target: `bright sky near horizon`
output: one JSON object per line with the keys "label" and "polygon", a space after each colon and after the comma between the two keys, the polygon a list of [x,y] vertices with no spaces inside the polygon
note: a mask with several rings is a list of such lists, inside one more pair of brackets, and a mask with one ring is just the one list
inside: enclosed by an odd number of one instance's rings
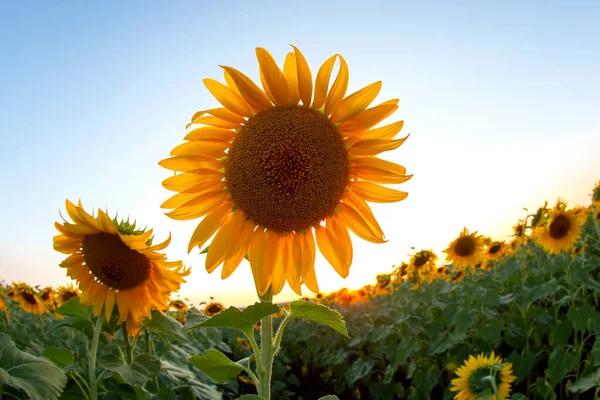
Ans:
{"label": "bright sky near horizon", "polygon": [[[354,259],[349,278],[341,279],[321,256],[317,260],[317,274],[322,291],[361,287],[409,257],[412,248],[431,248],[439,254],[466,227],[501,240],[507,237],[526,206],[532,211],[546,200],[553,204],[559,196],[571,203],[587,205],[592,186],[600,177],[600,3],[591,1],[555,2],[395,2],[308,1],[287,3],[278,1],[178,2],[51,2],[22,0],[0,4],[0,244],[0,280],[54,286],[68,282],[64,270],[57,266],[65,256],[52,250],[53,226],[66,199],[81,200],[88,211],[98,207],[137,219],[140,224],[155,228],[157,241],[174,235],[167,252],[170,259],[182,259],[193,271],[179,293],[196,303],[213,296],[227,304],[248,305],[257,299],[249,267],[245,260],[229,280],[221,281],[219,270],[211,275],[204,271],[204,255],[187,254],[187,242],[198,221],[171,221],[158,206],[171,195],[160,183],[171,174],[156,164],[184,139],[185,125],[195,111],[219,106],[201,82],[206,77],[222,80],[220,65],[231,65],[259,81],[254,47],[266,47],[281,64],[292,43],[301,49],[315,74],[324,59],[338,52],[344,56],[350,68],[349,93],[380,79],[384,85],[377,100],[400,98],[400,109],[387,121],[406,120],[403,132],[412,134],[401,148],[382,156],[406,167],[414,179],[393,187],[410,193],[404,202],[371,206],[389,242],[378,245],[353,237]],[[287,288],[274,300],[282,301],[297,297]]]}

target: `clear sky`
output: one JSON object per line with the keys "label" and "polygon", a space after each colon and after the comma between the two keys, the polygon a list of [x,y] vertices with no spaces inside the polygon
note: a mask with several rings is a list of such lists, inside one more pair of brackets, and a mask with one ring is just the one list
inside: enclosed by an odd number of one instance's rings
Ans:
{"label": "clear sky", "polygon": [[[254,47],[266,47],[282,63],[291,43],[301,48],[314,72],[328,56],[340,52],[350,65],[350,92],[382,79],[381,101],[400,97],[400,108],[389,121],[405,120],[404,132],[412,134],[401,148],[383,157],[404,165],[415,178],[396,188],[410,192],[405,202],[372,206],[389,241],[378,246],[353,237],[355,255],[349,278],[342,280],[322,258],[317,258],[317,275],[323,291],[360,287],[407,258],[411,246],[441,251],[465,227],[504,240],[526,206],[532,210],[546,199],[553,203],[559,195],[572,203],[588,205],[591,188],[600,176],[600,3],[593,1],[488,2],[342,1],[247,1],[55,2],[19,0],[0,4],[0,280],[56,285],[68,282],[64,270],[57,266],[64,256],[52,250],[53,224],[66,199],[81,200],[88,211],[99,207],[137,218],[140,223],[155,228],[158,241],[172,233],[174,238],[167,252],[171,259],[183,259],[193,272],[179,294],[197,302],[213,296],[227,304],[246,305],[256,299],[249,268],[245,261],[229,280],[221,281],[219,271],[209,276],[204,269],[204,256],[186,253],[188,240],[198,221],[172,222],[158,206],[171,195],[160,183],[170,174],[157,165],[184,136],[186,123],[195,111],[219,106],[201,83],[204,76],[222,80],[219,64],[232,66],[259,80]],[[276,300],[294,298],[287,288]]]}

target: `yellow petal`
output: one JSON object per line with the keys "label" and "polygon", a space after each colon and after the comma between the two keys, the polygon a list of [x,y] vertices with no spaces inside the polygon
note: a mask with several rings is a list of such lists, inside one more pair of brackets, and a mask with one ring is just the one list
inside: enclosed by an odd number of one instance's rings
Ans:
{"label": "yellow petal", "polygon": [[164,250],[170,244],[171,240],[171,234],[169,231],[169,235],[168,238],[164,241],[155,245],[150,246],[144,250],[147,252],[152,251],[157,251]]}
{"label": "yellow petal", "polygon": [[167,200],[160,206],[161,208],[170,209],[176,208],[182,205],[199,196],[208,192],[214,192],[220,190],[222,191],[225,187],[225,182],[221,181],[206,181],[208,182],[203,182],[173,196]]}
{"label": "yellow petal", "polygon": [[205,157],[209,157],[214,159],[222,157],[224,155],[224,151],[230,146],[229,143],[223,142],[194,140],[194,141],[184,143],[177,146],[170,152],[171,156],[193,156],[197,155]]}
{"label": "yellow petal", "polygon": [[267,252],[265,259],[265,264],[270,263],[272,272],[271,285],[272,294],[275,295],[279,294],[285,285],[285,270],[284,259],[286,247],[285,244],[285,237],[275,232],[267,233],[268,243]]}
{"label": "yellow petal", "polygon": [[310,106],[312,97],[312,91],[313,87],[312,76],[310,68],[304,56],[299,49],[292,45],[295,53],[297,74],[298,87],[300,98],[305,106]]}
{"label": "yellow petal", "polygon": [[373,157],[360,157],[351,160],[350,176],[379,183],[402,183],[410,179],[413,175],[406,175],[406,170],[404,167],[394,163]]}
{"label": "yellow petal", "polygon": [[54,225],[55,229],[56,229],[63,235],[68,238],[73,239],[81,239],[83,234],[77,233],[70,230],[69,230],[62,225],[55,221]]}
{"label": "yellow petal", "polygon": [[202,250],[201,248],[207,240],[212,237],[231,212],[232,206],[231,204],[223,204],[223,205],[213,210],[199,223],[191,237],[188,246],[188,254],[194,247],[198,246],[198,250]]}
{"label": "yellow petal", "polygon": [[345,262],[348,266],[348,268],[351,266],[353,258],[353,249],[351,239],[347,227],[343,224],[343,220],[339,217],[335,217],[331,219],[331,229],[335,236],[338,247],[344,250]]}
{"label": "yellow petal", "polygon": [[224,177],[223,173],[208,169],[195,169],[168,178],[163,181],[163,187],[169,190],[179,192],[186,190],[203,182],[210,181],[219,181]]}
{"label": "yellow petal", "polygon": [[272,270],[268,269],[273,266],[269,264],[265,264],[266,250],[268,245],[266,236],[266,232],[261,229],[257,229],[254,234],[249,249],[249,257],[252,271],[258,295],[263,296],[271,285],[271,274]]}
{"label": "yellow petal", "polygon": [[236,93],[236,90],[232,89],[229,81],[227,81],[229,75],[225,70],[225,78],[230,88],[217,81],[212,79],[204,79],[203,81],[206,87],[221,104],[232,112],[240,116],[249,117],[252,115],[252,111],[250,107],[239,93]]}
{"label": "yellow petal", "polygon": [[231,245],[236,239],[246,219],[244,213],[240,211],[236,211],[227,218],[221,228],[217,233],[215,237],[210,244],[205,265],[207,272],[212,273],[225,259],[225,257]]}
{"label": "yellow petal", "polygon": [[380,230],[373,229],[357,211],[348,205],[342,203],[338,206],[340,210],[340,215],[345,221],[350,230],[359,237],[367,241],[374,243],[384,243],[383,234]]}
{"label": "yellow petal", "polygon": [[192,122],[186,126],[188,127],[193,124],[197,124],[199,119],[205,114],[209,114],[222,120],[228,122],[235,124],[241,124],[246,121],[243,117],[230,111],[226,108],[212,108],[214,109],[203,110],[196,112],[192,117]]}
{"label": "yellow petal", "polygon": [[192,130],[183,139],[189,141],[194,140],[217,141],[224,142],[228,142],[232,140],[237,134],[233,130],[229,129],[218,128],[212,127],[203,127]]}
{"label": "yellow petal", "polygon": [[366,130],[374,126],[392,114],[398,109],[398,104],[397,106],[398,99],[394,99],[371,108],[367,109],[355,118],[343,123],[339,127],[339,131],[346,133],[362,131]]}
{"label": "yellow petal", "polygon": [[198,218],[212,211],[216,206],[227,198],[228,194],[227,192],[218,191],[216,192],[209,192],[202,195],[195,199],[188,202],[174,210],[165,214],[174,220],[186,220]]}
{"label": "yellow petal", "polygon": [[262,86],[265,93],[272,103],[275,105],[276,101],[273,95],[270,91],[268,86],[264,75],[262,69],[259,69],[259,74]]}
{"label": "yellow petal", "polygon": [[227,279],[237,268],[246,255],[247,248],[241,248],[238,252],[234,254],[229,258],[225,259],[221,273],[221,279]]}
{"label": "yellow petal", "polygon": [[191,124],[197,124],[208,125],[221,128],[230,129],[237,129],[241,127],[241,123],[235,123],[223,120],[219,118],[212,116],[201,116],[186,126],[186,130]]}
{"label": "yellow petal", "polygon": [[301,274],[302,278],[302,282],[306,285],[308,289],[315,293],[319,293],[319,288],[314,266],[316,253],[315,240],[312,233],[312,229],[309,229],[303,237],[301,235],[302,247],[302,270]]}
{"label": "yellow petal", "polygon": [[271,54],[266,49],[258,47],[260,48],[256,48],[256,54],[262,75],[271,95],[272,95],[276,105],[283,106],[288,106],[289,92],[288,85],[286,81],[286,78],[277,65],[277,64]]}
{"label": "yellow petal", "polygon": [[291,289],[300,296],[302,295],[301,288],[301,278],[303,258],[302,243],[304,236],[300,234],[294,234],[292,233],[286,238],[287,242],[286,256],[283,260],[286,274],[286,279]]}
{"label": "yellow petal", "polygon": [[[71,219],[75,224],[79,224],[89,226],[86,219],[80,217],[78,209],[77,208],[71,201],[67,199],[66,202],[66,210],[68,214]],[[93,228],[96,228],[95,224],[94,224],[90,226]]]}
{"label": "yellow petal", "polygon": [[160,161],[158,164],[164,168],[168,169],[168,170],[184,172],[196,169],[209,169],[217,171],[223,168],[223,164],[213,158],[191,155],[186,156],[173,157]]}
{"label": "yellow petal", "polygon": [[337,55],[334,55],[325,61],[320,68],[317,74],[315,85],[315,89],[314,98],[311,108],[318,109],[324,106],[327,96],[329,87],[329,83],[331,74]]}
{"label": "yellow petal", "polygon": [[351,181],[348,186],[351,190],[367,201],[377,202],[382,203],[395,202],[403,200],[408,196],[408,193],[396,190],[365,181]]}
{"label": "yellow petal", "polygon": [[357,212],[367,224],[377,237],[383,238],[383,233],[381,229],[368,204],[360,197],[351,191],[346,191],[343,201]]}
{"label": "yellow petal", "polygon": [[338,55],[340,62],[340,68],[337,76],[327,96],[325,103],[325,115],[331,115],[332,112],[337,109],[339,104],[345,96],[348,85],[349,77],[349,71],[346,62],[342,56]]}
{"label": "yellow petal", "polygon": [[290,104],[297,105],[299,102],[300,98],[298,86],[298,77],[296,63],[296,58],[295,53],[290,52],[286,56],[284,64],[284,74],[288,85],[289,91],[289,100]]}
{"label": "yellow petal", "polygon": [[98,222],[102,231],[113,234],[117,234],[118,230],[109,216],[103,211],[99,209],[98,212]]}
{"label": "yellow petal", "polygon": [[336,242],[335,236],[329,228],[318,225],[315,228],[316,241],[319,249],[323,255],[341,277],[346,278],[349,272],[349,265],[347,265],[345,257],[345,249],[340,248]]}
{"label": "yellow petal", "polygon": [[364,111],[372,102],[377,96],[381,90],[382,82],[378,81],[367,86],[351,94],[347,97],[340,101],[338,107],[332,110],[331,121],[334,123],[342,123],[350,120],[356,117]]}
{"label": "yellow petal", "polygon": [[242,96],[252,109],[257,112],[272,107],[272,103],[262,90],[248,77],[239,71],[231,67],[220,66],[230,74],[236,86],[239,90]]}
{"label": "yellow petal", "polygon": [[114,307],[116,294],[113,290],[108,290],[106,294],[106,298],[104,306],[106,321],[110,321],[112,313]]}
{"label": "yellow petal", "polygon": [[351,154],[352,158],[358,156],[370,156],[379,154],[386,151],[390,151],[395,149],[401,146],[405,141],[408,137],[396,140],[370,139],[359,141],[353,144],[348,152]]}
{"label": "yellow petal", "polygon": [[235,241],[227,253],[225,263],[222,270],[221,278],[225,279],[233,273],[246,254],[256,226],[252,220],[246,220]]}
{"label": "yellow petal", "polygon": [[[230,74],[225,70],[224,71],[224,78],[226,83],[228,87],[229,88],[235,92],[241,97],[241,94],[238,89]],[[251,112],[249,105],[248,108]],[[247,106],[247,102],[246,104],[244,99],[244,102]],[[249,116],[251,115],[246,115]]]}
{"label": "yellow petal", "polygon": [[356,138],[357,140],[378,139],[386,140],[392,139],[399,133],[403,126],[404,121],[399,121],[382,127],[360,132],[352,133],[352,138]]}

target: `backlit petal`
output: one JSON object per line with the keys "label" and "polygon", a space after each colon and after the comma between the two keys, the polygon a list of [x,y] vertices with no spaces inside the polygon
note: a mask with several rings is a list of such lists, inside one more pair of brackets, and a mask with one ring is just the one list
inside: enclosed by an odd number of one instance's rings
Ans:
{"label": "backlit petal", "polygon": [[236,239],[246,219],[246,217],[242,211],[236,211],[228,217],[213,239],[209,247],[205,265],[207,272],[212,273],[225,259],[225,257],[231,245]]}
{"label": "backlit petal", "polygon": [[219,181],[224,177],[223,173],[208,169],[196,169],[175,175],[164,180],[162,184],[167,189],[173,191],[180,192],[206,181]]}
{"label": "backlit petal", "polygon": [[302,242],[305,237],[301,234],[295,234],[291,233],[287,239],[287,256],[283,261],[286,272],[286,279],[291,289],[299,295],[302,295],[301,290],[301,278],[303,259]]}
{"label": "backlit petal", "polygon": [[303,104],[306,106],[310,106],[312,97],[312,91],[313,87],[312,76],[310,68],[304,56],[299,49],[292,45],[295,53],[299,94]]}
{"label": "backlit petal", "polygon": [[298,76],[296,64],[296,58],[295,53],[290,53],[287,54],[284,64],[284,74],[288,85],[289,91],[289,100],[291,104],[296,105],[299,103],[300,98],[298,84]]}
{"label": "backlit petal", "polygon": [[316,253],[315,240],[312,233],[312,229],[308,229],[302,239],[302,270],[301,274],[302,278],[302,282],[306,285],[308,289],[315,293],[319,293],[319,288],[314,266]]}
{"label": "backlit petal", "polygon": [[357,211],[348,205],[342,203],[338,206],[340,210],[340,215],[345,221],[350,230],[359,237],[367,241],[374,243],[384,243],[383,234],[380,230],[373,229]]}
{"label": "backlit petal", "polygon": [[406,170],[403,166],[384,160],[373,157],[359,157],[351,160],[351,164],[350,175],[354,177],[379,183],[402,183],[410,179],[413,175],[406,175]]}
{"label": "backlit petal", "polygon": [[254,233],[249,249],[249,257],[252,271],[258,295],[263,296],[271,285],[271,269],[272,265],[265,265],[266,250],[270,243],[267,243],[266,233],[261,229],[257,229]]}
{"label": "backlit petal", "polygon": [[208,213],[227,198],[228,192],[218,191],[216,192],[210,192],[203,194],[168,213],[165,214],[174,220],[186,220],[198,218]]}
{"label": "backlit petal", "polygon": [[349,134],[353,132],[364,131],[374,126],[392,114],[398,109],[398,104],[397,106],[398,98],[375,106],[366,110],[353,119],[343,123],[339,127],[340,131]]}
{"label": "backlit petal", "polygon": [[225,66],[220,66],[230,74],[236,86],[239,90],[242,96],[253,110],[257,112],[272,107],[272,103],[263,91],[248,77],[234,68]]}
{"label": "backlit petal", "polygon": [[365,181],[351,181],[348,186],[351,190],[367,201],[383,203],[394,202],[404,200],[409,194],[405,192],[396,190]]}
{"label": "backlit petal", "polygon": [[356,117],[364,111],[372,102],[377,96],[381,90],[382,82],[378,81],[363,88],[351,94],[347,97],[341,100],[337,108],[332,110],[331,120],[335,123],[342,123],[350,120]]}
{"label": "backlit petal", "polygon": [[357,212],[367,224],[371,230],[375,233],[377,237],[383,238],[383,233],[381,229],[368,204],[360,197],[352,191],[346,191],[343,201]]}
{"label": "backlit petal", "polygon": [[[231,88],[226,86],[215,80],[207,78],[203,80],[204,84],[213,95],[221,104],[232,112],[238,115],[248,117],[252,116],[252,110],[241,95]],[[229,73],[225,72],[226,74],[226,80]]]}
{"label": "backlit petal", "polygon": [[171,152],[171,156],[191,156],[198,155],[204,157],[210,157],[214,159],[221,157],[224,153],[224,151],[230,146],[228,142],[205,141],[195,140],[190,142],[186,142],[175,147]]}
{"label": "backlit petal", "polygon": [[320,251],[326,259],[340,276],[346,278],[349,272],[349,266],[346,262],[345,255],[345,249],[340,248],[333,233],[329,228],[318,225],[315,228],[316,241]]}
{"label": "backlit petal", "polygon": [[274,100],[276,105],[283,106],[288,105],[289,95],[289,90],[286,78],[277,65],[277,64],[271,54],[266,49],[258,47],[260,48],[256,48],[256,54],[264,80]]}
{"label": "backlit petal", "polygon": [[352,138],[357,140],[378,139],[386,140],[393,139],[401,130],[405,121],[399,121],[382,127],[354,133],[350,134]]}
{"label": "backlit petal", "polygon": [[334,55],[325,61],[320,68],[317,74],[315,85],[315,89],[314,98],[311,108],[318,109],[324,106],[327,96],[329,87],[329,83],[331,74],[337,55]]}
{"label": "backlit petal", "polygon": [[338,55],[340,62],[340,68],[337,76],[327,96],[325,103],[325,115],[331,115],[332,112],[336,110],[339,104],[345,96],[347,90],[349,78],[349,70],[346,62],[344,58],[340,55]]}
{"label": "backlit petal", "polygon": [[[168,169],[168,170],[184,172],[196,169],[213,169],[217,171],[223,167],[223,164],[213,158],[194,155],[187,155],[189,156],[172,157],[167,159],[161,160],[158,164],[164,168]],[[220,165],[219,169],[216,165]]]}
{"label": "backlit petal", "polygon": [[188,254],[196,245],[200,251],[205,242],[219,229],[219,228],[232,211],[232,204],[224,204],[210,212],[197,226],[190,239],[188,247]]}
{"label": "backlit petal", "polygon": [[409,136],[401,139],[395,140],[370,139],[359,141],[353,144],[349,152],[352,157],[363,156],[376,155],[386,151],[390,151],[396,149],[402,145]]}

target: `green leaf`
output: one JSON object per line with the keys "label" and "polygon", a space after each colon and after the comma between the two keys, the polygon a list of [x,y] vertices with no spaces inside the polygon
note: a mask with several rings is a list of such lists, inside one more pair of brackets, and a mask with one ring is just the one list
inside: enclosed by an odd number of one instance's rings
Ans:
{"label": "green leaf", "polygon": [[90,315],[92,306],[86,306],[80,303],[79,297],[75,297],[62,304],[55,312],[64,316],[74,317],[79,320],[84,321],[91,321]]}
{"label": "green leaf", "polygon": [[415,371],[413,380],[419,392],[427,398],[430,398],[430,393],[433,388],[437,383],[440,376],[440,372],[437,367],[432,366],[427,370],[423,370],[419,369]]}
{"label": "green leaf", "polygon": [[478,328],[478,336],[487,343],[495,347],[499,345],[501,341],[501,322],[498,318],[487,322],[480,328]]}
{"label": "green leaf", "polygon": [[550,394],[554,394],[552,386],[543,378],[539,376],[536,380],[535,387],[537,392],[541,395],[543,399],[547,399],[552,395]]}
{"label": "green leaf", "polygon": [[600,387],[600,368],[595,370],[595,371],[588,375],[579,379],[569,386],[569,391],[577,393],[581,393],[586,391],[594,387]]}
{"label": "green leaf", "polygon": [[188,316],[184,330],[209,327],[221,327],[237,329],[245,333],[249,336],[253,335],[255,325],[263,318],[276,313],[280,311],[280,307],[270,302],[260,302],[248,307],[241,311],[235,307],[231,307],[209,318],[202,318],[199,311],[195,309],[188,310]]}
{"label": "green leaf", "polygon": [[593,366],[598,367],[596,366],[600,366],[600,337],[596,337],[596,339],[593,346],[591,350],[591,353],[593,357]]}
{"label": "green leaf", "polygon": [[462,309],[457,313],[455,321],[455,333],[460,335],[465,333],[473,326],[477,319],[477,314],[470,311],[466,309]]}
{"label": "green leaf", "polygon": [[536,355],[533,353],[526,353],[522,355],[515,351],[508,356],[508,361],[512,363],[514,373],[517,378],[515,383],[518,383],[529,376],[535,364],[536,359]]}
{"label": "green leaf", "polygon": [[575,368],[577,364],[578,356],[576,352],[566,352],[561,348],[555,348],[553,352],[550,355],[548,365],[548,375],[550,382],[552,388],[558,383],[571,371]]}
{"label": "green leaf", "polygon": [[328,326],[347,337],[349,337],[343,317],[338,311],[330,309],[326,306],[309,301],[299,300],[290,303],[290,316],[293,317],[318,322]]}
{"label": "green leaf", "polygon": [[258,395],[250,394],[246,394],[242,396],[235,399],[238,400],[265,400],[264,397]]}
{"label": "green leaf", "polygon": [[523,395],[525,394],[518,393],[514,393],[510,399],[511,400],[528,400],[527,396]]}
{"label": "green leaf", "polygon": [[322,397],[317,400],[339,400],[339,398],[337,396],[333,395],[329,395]]}
{"label": "green leaf", "polygon": [[404,340],[396,347],[396,351],[393,360],[393,364],[398,365],[406,361],[410,355],[412,355],[415,350],[418,350],[418,345],[408,340]]}
{"label": "green leaf", "polygon": [[229,379],[237,376],[243,369],[242,367],[231,360],[225,355],[218,350],[208,349],[205,356],[201,356],[197,354],[189,358],[187,360],[217,382],[223,383]]}
{"label": "green leaf", "polygon": [[364,377],[369,374],[375,365],[375,360],[366,360],[359,357],[353,364],[347,372],[345,377],[347,382],[349,386],[353,386],[356,382]]}
{"label": "green leaf", "polygon": [[65,367],[74,363],[74,354],[72,351],[65,348],[52,347],[48,347],[43,351],[42,356],[48,359],[60,368],[65,368]]}
{"label": "green leaf", "polygon": [[575,329],[586,332],[588,328],[588,321],[595,319],[595,310],[588,304],[578,307],[572,308],[574,307],[569,308],[567,313],[567,317],[572,323]]}
{"label": "green leaf", "polygon": [[185,340],[186,338],[182,331],[182,325],[178,321],[171,317],[166,315],[159,311],[154,310],[156,311],[152,311],[151,319],[145,319],[143,325],[149,332],[154,333],[160,335],[166,335],[179,340]]}
{"label": "green leaf", "polygon": [[134,386],[142,386],[145,382],[149,380],[160,371],[161,365],[160,361],[155,357],[149,354],[142,354],[137,356],[131,364],[124,364],[121,358],[114,356],[107,356],[99,361],[99,366],[113,372],[117,373],[127,384]]}
{"label": "green leaf", "polygon": [[573,324],[567,320],[563,320],[559,324],[552,327],[549,338],[552,347],[561,347],[567,344],[570,337],[573,331]]}
{"label": "green leaf", "polygon": [[65,373],[51,362],[43,358],[37,357],[18,349],[10,336],[4,333],[0,333],[0,386],[3,384],[25,391],[30,398],[37,399],[45,399],[52,400],[57,399],[65,387],[67,382],[67,378]]}

